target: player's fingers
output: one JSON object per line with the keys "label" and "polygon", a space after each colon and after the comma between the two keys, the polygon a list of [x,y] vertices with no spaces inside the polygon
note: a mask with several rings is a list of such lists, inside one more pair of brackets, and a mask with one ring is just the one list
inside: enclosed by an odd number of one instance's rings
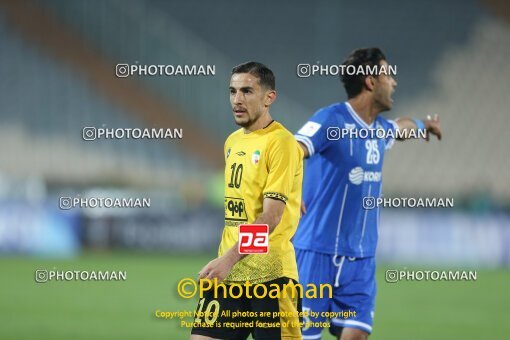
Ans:
{"label": "player's fingers", "polygon": [[304,201],[302,201],[301,204],[301,210],[302,214],[306,214],[307,213],[306,208]]}
{"label": "player's fingers", "polygon": [[438,122],[439,122],[439,118],[438,114],[435,114],[434,116],[434,120]]}
{"label": "player's fingers", "polygon": [[206,277],[209,271],[209,265],[204,266],[200,271],[199,274],[199,279],[202,279]]}
{"label": "player's fingers", "polygon": [[207,279],[212,280],[216,277],[216,275],[212,270],[211,273],[210,271],[206,277]]}
{"label": "player's fingers", "polygon": [[438,127],[437,130],[436,134],[439,141],[440,140],[442,139],[442,132],[440,127]]}
{"label": "player's fingers", "polygon": [[437,136],[438,140],[441,140],[442,134],[442,132],[440,126],[437,124],[433,124],[430,129],[430,133],[436,136]]}

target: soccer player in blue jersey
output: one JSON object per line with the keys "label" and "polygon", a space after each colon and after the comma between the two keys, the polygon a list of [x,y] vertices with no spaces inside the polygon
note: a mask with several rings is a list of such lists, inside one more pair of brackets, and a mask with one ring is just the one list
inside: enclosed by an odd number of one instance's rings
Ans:
{"label": "soccer player in blue jersey", "polygon": [[[304,285],[330,283],[334,290],[332,299],[303,299],[303,311],[332,312],[330,332],[342,340],[366,339],[372,330],[376,290],[374,259],[378,235],[379,208],[365,209],[363,205],[363,197],[381,197],[381,174],[385,151],[391,148],[395,138],[402,139],[415,135],[417,130],[422,130],[428,139],[430,133],[441,139],[441,129],[438,117],[428,117],[425,121],[408,118],[399,118],[393,121],[384,118],[379,114],[391,109],[393,102],[391,97],[397,84],[391,73],[385,56],[379,48],[356,49],[345,61],[346,69],[352,64],[357,70],[366,66],[379,68],[377,73],[369,75],[365,72],[344,73],[341,78],[348,96],[348,101],[331,105],[316,112],[295,136],[302,147],[307,159],[303,187],[303,215],[293,241],[296,251],[300,283]],[[321,339],[322,328],[304,324],[303,339]],[[319,325],[327,319],[320,316],[316,318],[308,316],[305,320]],[[342,131],[359,132],[365,133],[349,134],[347,139]],[[376,130],[383,133],[367,134]]]}

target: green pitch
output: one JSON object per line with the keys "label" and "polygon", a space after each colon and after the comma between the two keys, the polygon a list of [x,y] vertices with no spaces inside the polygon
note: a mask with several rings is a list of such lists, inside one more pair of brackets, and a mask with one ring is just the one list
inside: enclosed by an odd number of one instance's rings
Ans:
{"label": "green pitch", "polygon": [[[156,255],[112,253],[93,253],[69,260],[0,257],[1,278],[0,283],[0,339],[188,339],[189,329],[181,328],[178,320],[163,320],[155,317],[156,310],[165,311],[194,310],[197,299],[181,299],[176,292],[177,281],[185,277],[195,277],[197,272],[212,257],[201,255]],[[498,339],[507,338],[510,333],[510,324],[507,319],[510,296],[508,290],[510,279],[510,270],[478,270],[477,282],[413,282],[385,283],[384,278],[385,267],[380,266],[378,273],[378,296],[373,339]],[[34,279],[35,269],[62,270],[127,271],[127,281],[102,282],[56,281],[37,284]],[[324,339],[331,339],[331,335],[325,335]]]}

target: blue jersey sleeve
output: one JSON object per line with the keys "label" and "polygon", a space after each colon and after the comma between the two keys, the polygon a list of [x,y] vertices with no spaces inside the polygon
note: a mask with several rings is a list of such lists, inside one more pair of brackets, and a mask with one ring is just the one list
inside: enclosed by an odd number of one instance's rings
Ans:
{"label": "blue jersey sleeve", "polygon": [[397,123],[393,120],[387,120],[384,118],[378,115],[377,119],[377,123],[381,128],[385,130],[386,139],[385,140],[385,150],[389,150],[393,145],[395,140],[394,135],[395,137],[398,130],[398,126]]}
{"label": "blue jersey sleeve", "polygon": [[328,138],[328,128],[334,127],[338,127],[334,113],[328,108],[323,108],[315,113],[298,131],[295,135],[296,140],[306,146],[310,157],[316,153],[320,153],[326,149],[330,144],[331,142]]}

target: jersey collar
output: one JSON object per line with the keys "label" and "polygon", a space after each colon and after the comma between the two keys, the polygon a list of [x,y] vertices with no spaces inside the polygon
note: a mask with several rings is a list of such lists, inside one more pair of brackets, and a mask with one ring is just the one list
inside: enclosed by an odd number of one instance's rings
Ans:
{"label": "jersey collar", "polygon": [[374,121],[371,125],[369,125],[361,119],[349,103],[346,100],[345,104],[347,108],[348,111],[354,120],[363,127],[369,129],[373,128],[375,120]]}

